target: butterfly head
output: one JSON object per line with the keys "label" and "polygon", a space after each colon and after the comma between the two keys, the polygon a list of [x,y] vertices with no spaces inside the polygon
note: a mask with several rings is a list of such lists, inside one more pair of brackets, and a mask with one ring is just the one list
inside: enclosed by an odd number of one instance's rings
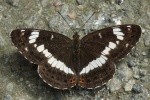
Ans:
{"label": "butterfly head", "polygon": [[79,39],[79,36],[77,32],[73,35],[73,39]]}

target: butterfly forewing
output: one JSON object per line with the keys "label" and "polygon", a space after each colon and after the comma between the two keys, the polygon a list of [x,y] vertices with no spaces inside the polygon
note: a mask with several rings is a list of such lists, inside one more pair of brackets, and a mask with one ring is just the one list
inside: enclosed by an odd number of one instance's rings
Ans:
{"label": "butterfly forewing", "polygon": [[14,44],[25,57],[30,61],[34,63],[39,65],[38,67],[38,71],[42,79],[48,84],[53,87],[61,89],[65,89],[73,87],[76,83],[74,69],[72,63],[72,51],[71,46],[72,40],[67,37],[63,35],[57,33],[44,30],[32,29],[18,29],[11,32],[11,38]]}
{"label": "butterfly forewing", "polygon": [[[34,63],[38,64],[43,62],[45,60],[45,54],[44,56],[43,50],[47,49],[49,53],[53,53],[53,55],[57,56],[62,49],[63,48],[67,49],[65,48],[69,47],[69,45],[71,41],[68,37],[62,35],[57,33],[43,30],[24,29],[18,29],[11,32],[11,37],[14,44],[19,50],[20,51],[22,52],[25,57]],[[50,56],[51,55],[46,55],[46,56]],[[32,55],[32,57],[29,56]],[[40,56],[38,55],[41,54]]]}
{"label": "butterfly forewing", "polygon": [[[120,59],[127,55],[129,52],[135,45],[139,39],[141,34],[141,28],[137,25],[122,25],[118,26],[112,27],[102,29],[89,34],[81,39],[81,43],[80,52],[81,52],[80,59],[81,63],[80,61],[80,76],[79,85],[85,88],[95,88],[100,86],[104,83],[108,81],[113,75],[115,71],[114,62],[115,62]],[[85,59],[84,57],[85,55]]]}

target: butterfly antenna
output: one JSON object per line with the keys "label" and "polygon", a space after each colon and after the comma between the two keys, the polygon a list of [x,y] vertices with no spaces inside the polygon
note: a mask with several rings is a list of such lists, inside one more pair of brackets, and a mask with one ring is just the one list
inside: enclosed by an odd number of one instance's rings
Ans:
{"label": "butterfly antenna", "polygon": [[72,26],[71,28],[68,22],[66,20],[61,14],[59,11],[58,12],[68,25],[73,32],[74,33],[76,32],[74,31],[73,30]]}
{"label": "butterfly antenna", "polygon": [[87,19],[89,20],[85,20],[87,21],[82,25],[80,29],[77,33],[79,33],[81,30],[90,19],[95,13],[95,12]]}

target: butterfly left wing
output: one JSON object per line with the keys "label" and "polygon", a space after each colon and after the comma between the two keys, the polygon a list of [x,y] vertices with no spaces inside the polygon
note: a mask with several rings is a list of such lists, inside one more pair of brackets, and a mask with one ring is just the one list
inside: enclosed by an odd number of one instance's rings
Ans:
{"label": "butterfly left wing", "polygon": [[10,35],[13,43],[24,56],[26,58],[30,61],[34,63],[39,65],[38,68],[38,72],[41,77],[46,83],[55,88],[62,89],[67,89],[73,87],[76,83],[76,77],[72,63],[72,53],[71,44],[72,40],[65,36],[58,33],[53,32],[44,30],[34,29],[15,29],[17,30],[13,30]]}
{"label": "butterfly left wing", "polygon": [[78,81],[79,86],[86,88],[96,88],[102,85],[110,79],[112,78],[115,71],[115,66],[114,62],[115,62],[120,59],[127,55],[129,52],[135,45],[139,39],[141,34],[141,30],[140,26],[136,25],[119,25],[121,26],[116,26],[102,29],[89,34],[81,39],[80,54],[80,60],[79,83]]}

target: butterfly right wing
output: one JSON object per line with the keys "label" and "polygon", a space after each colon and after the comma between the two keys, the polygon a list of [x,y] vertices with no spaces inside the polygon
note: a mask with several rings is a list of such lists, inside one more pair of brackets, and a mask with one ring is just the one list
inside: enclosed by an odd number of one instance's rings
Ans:
{"label": "butterfly right wing", "polygon": [[72,58],[71,39],[58,33],[53,32],[44,30],[32,29],[17,29],[13,31],[12,31],[10,35],[13,43],[24,56],[26,58],[30,61],[34,63],[39,65],[38,68],[39,75],[40,75],[43,80],[44,81],[51,86],[55,88],[62,89],[67,89],[73,87],[76,83],[76,77],[72,63]]}
{"label": "butterfly right wing", "polygon": [[136,44],[139,39],[141,34],[141,30],[140,26],[131,24],[127,24],[129,25],[122,25],[111,27],[105,28],[91,33],[87,35],[81,39],[80,52],[80,63],[79,80],[78,85],[84,88],[90,88],[88,89],[96,88],[101,86],[105,83],[110,79],[112,78],[115,71],[115,62],[127,55]]}

